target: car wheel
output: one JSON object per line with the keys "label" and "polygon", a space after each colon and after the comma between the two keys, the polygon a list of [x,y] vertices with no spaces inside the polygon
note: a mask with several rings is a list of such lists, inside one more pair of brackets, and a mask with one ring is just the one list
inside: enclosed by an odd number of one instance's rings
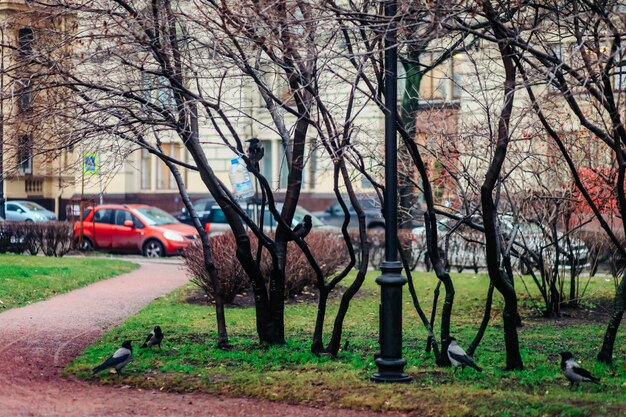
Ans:
{"label": "car wheel", "polygon": [[94,246],[92,241],[88,238],[83,236],[83,240],[81,245],[80,243],[81,242],[77,240],[77,246],[79,250],[85,252],[89,252],[94,250]]}
{"label": "car wheel", "polygon": [[165,256],[165,250],[163,244],[157,240],[151,239],[144,244],[143,249],[143,256],[150,258],[157,258]]}
{"label": "car wheel", "polygon": [[35,222],[31,219],[27,219],[26,218],[25,223],[33,223]]}

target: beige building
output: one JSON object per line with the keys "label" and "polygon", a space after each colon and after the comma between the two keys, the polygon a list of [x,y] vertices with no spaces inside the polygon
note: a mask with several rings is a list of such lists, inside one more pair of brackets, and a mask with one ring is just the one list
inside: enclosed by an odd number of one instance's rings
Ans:
{"label": "beige building", "polygon": [[[66,20],[48,16],[32,4],[24,0],[0,0],[0,36],[1,40],[0,57],[1,76],[0,81],[0,143],[3,153],[3,168],[1,174],[4,180],[4,197],[8,200],[26,199],[37,202],[62,215],[65,210],[65,205],[74,193],[75,173],[71,166],[74,159],[72,150],[60,150],[46,156],[39,154],[37,150],[49,146],[50,151],[56,141],[55,136],[62,135],[63,129],[58,129],[58,121],[49,115],[42,117],[38,110],[45,101],[61,99],[52,96],[38,86],[40,78],[33,59],[38,47],[54,36],[62,35]],[[64,53],[60,50],[54,53]]]}

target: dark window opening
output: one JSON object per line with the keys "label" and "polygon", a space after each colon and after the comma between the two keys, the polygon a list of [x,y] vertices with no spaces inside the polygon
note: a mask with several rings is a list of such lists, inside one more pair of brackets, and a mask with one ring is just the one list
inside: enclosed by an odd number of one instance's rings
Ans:
{"label": "dark window opening", "polygon": [[18,93],[18,107],[21,112],[30,112],[33,108],[33,99],[32,88],[30,80],[25,80],[23,81],[19,81],[20,87]]}
{"label": "dark window opening", "polygon": [[19,171],[23,174],[32,175],[33,161],[33,149],[31,136],[24,135],[20,136],[18,146],[18,159]]}
{"label": "dark window opening", "polygon": [[34,31],[30,28],[23,28],[18,31],[18,50],[21,55],[28,55],[32,53],[33,46],[34,40]]}

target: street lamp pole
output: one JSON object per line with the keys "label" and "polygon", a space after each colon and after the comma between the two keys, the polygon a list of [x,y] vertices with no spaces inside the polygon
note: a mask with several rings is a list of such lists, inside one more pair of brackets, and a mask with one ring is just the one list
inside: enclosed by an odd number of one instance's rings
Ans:
{"label": "street lamp pole", "polygon": [[413,379],[403,372],[406,362],[402,357],[402,286],[408,281],[402,275],[402,264],[398,260],[398,245],[397,232],[398,228],[397,197],[398,178],[397,171],[397,133],[396,126],[397,104],[397,32],[395,18],[397,10],[396,0],[385,0],[385,16],[390,20],[385,37],[385,105],[386,109],[385,118],[385,182],[384,199],[385,233],[385,259],[381,267],[381,275],[375,280],[381,287],[381,303],[379,307],[380,332],[379,339],[381,350],[380,355],[375,361],[379,371],[370,377],[371,381],[378,382],[408,383]]}
{"label": "street lamp pole", "polygon": [[2,219],[6,219],[5,205],[4,182],[4,117],[4,70],[5,72],[4,63],[5,37],[4,26],[0,28],[1,37],[0,52],[0,216]]}

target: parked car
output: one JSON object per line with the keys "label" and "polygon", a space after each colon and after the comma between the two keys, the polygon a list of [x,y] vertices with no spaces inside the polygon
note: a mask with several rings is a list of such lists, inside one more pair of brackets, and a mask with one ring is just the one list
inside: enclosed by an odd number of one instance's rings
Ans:
{"label": "parked car", "polygon": [[[130,205],[103,205],[87,210],[83,223],[82,232],[83,249],[96,249],[117,252],[140,253],[147,257],[158,257],[181,254],[182,250],[198,238],[197,231],[192,227],[181,223],[171,215],[156,207],[145,205]],[[81,222],[76,222],[74,226],[74,238],[79,242],[81,234]]]}
{"label": "parked car", "polygon": [[[200,213],[204,214],[210,211],[212,207],[216,204],[215,200],[212,198],[203,198],[197,200],[192,203],[195,211],[200,214]],[[184,206],[180,212],[172,213],[173,216],[181,222],[192,226],[192,221],[188,211]]]}
{"label": "parked car", "polygon": [[[486,268],[486,262],[483,233],[449,218],[442,218],[437,221],[440,247],[445,247],[443,239],[447,239],[448,252],[447,256],[448,266],[456,269],[460,272],[464,269],[473,269],[476,273],[479,268]],[[530,262],[531,266],[536,266],[536,259],[529,255],[529,251],[542,254],[544,261],[553,262],[555,258],[555,252],[554,243],[537,224],[524,221],[515,221],[514,217],[506,214],[499,216],[500,230],[506,240],[511,238],[516,227],[515,240],[512,253],[514,267],[518,268],[525,274],[528,270],[527,265],[514,256],[523,256]],[[573,265],[582,266],[588,262],[589,251],[585,244],[582,240],[571,237],[569,240],[571,247],[566,247],[566,240],[564,234],[558,234],[558,243],[560,247],[559,263],[569,268]],[[427,255],[425,226],[421,225],[412,229],[412,245],[413,257],[422,261],[429,266]],[[480,225],[481,219],[476,217],[473,222]]]}
{"label": "parked car", "polygon": [[[202,199],[194,202],[193,204],[202,225],[210,234],[217,234],[226,232],[231,230],[230,226],[222,209],[211,199]],[[313,214],[298,205],[296,208],[291,226],[294,227],[302,220],[306,214],[311,215],[313,228],[326,228],[330,231],[339,231],[334,227],[327,225]],[[278,225],[266,206],[264,214],[264,219],[263,223],[265,231],[274,231]],[[253,219],[260,214],[260,204],[251,204],[242,204],[242,209]],[[191,218],[187,214],[178,218],[182,221],[188,224],[192,224]],[[283,203],[275,203],[279,213],[282,209]],[[210,201],[213,203],[210,207],[206,207]]]}
{"label": "parked car", "polygon": [[7,221],[42,222],[51,221],[56,221],[57,217],[55,213],[46,209],[40,205],[34,202],[19,200],[9,201],[5,203],[5,213]]}
{"label": "parked car", "polygon": [[[385,225],[385,221],[382,212],[380,202],[377,197],[370,195],[359,195],[357,198],[365,214],[366,229],[383,229]],[[314,213],[318,218],[327,224],[332,226],[341,227],[345,218],[343,210],[339,202],[332,204],[325,210]],[[348,207],[350,218],[348,227],[353,228],[358,228],[358,220],[356,212],[346,197],[345,201]]]}

